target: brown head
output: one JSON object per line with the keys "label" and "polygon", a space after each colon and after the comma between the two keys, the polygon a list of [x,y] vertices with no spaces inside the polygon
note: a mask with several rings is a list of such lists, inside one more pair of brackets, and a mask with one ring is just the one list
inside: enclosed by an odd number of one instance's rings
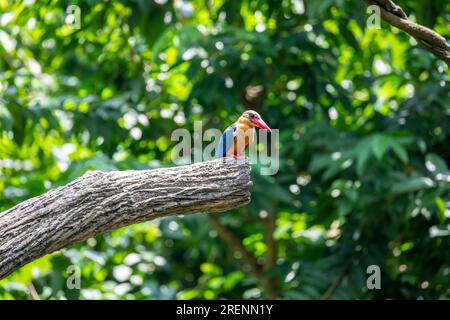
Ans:
{"label": "brown head", "polygon": [[244,123],[251,127],[257,127],[263,130],[267,130],[267,131],[271,132],[271,130],[261,117],[256,111],[250,110],[246,110],[240,117],[238,121],[242,123]]}

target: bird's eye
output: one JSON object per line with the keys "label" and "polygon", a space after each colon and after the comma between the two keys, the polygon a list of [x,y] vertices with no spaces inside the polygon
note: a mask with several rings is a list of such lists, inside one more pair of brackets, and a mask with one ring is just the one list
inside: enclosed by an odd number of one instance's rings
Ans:
{"label": "bird's eye", "polygon": [[255,114],[250,114],[250,117],[253,118],[255,117]]}

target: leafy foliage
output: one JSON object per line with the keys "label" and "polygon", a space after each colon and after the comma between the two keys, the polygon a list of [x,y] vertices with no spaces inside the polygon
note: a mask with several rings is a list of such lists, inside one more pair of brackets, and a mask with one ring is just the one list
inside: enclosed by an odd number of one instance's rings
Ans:
{"label": "leafy foliage", "polygon": [[[128,0],[107,2],[87,1],[0,1],[0,211],[5,210],[22,201],[66,183],[90,170],[144,169],[171,165],[171,132],[177,128],[192,129],[194,121],[202,120],[205,127],[225,128],[246,108],[258,109],[272,128],[280,128],[280,171],[273,177],[260,176],[254,171],[252,201],[246,208],[221,215],[221,221],[265,267],[264,276],[275,279],[279,287],[278,298],[292,299],[450,298],[450,230],[449,169],[450,97],[448,68],[407,36],[383,23],[381,29],[366,28],[366,7],[359,1],[257,1],[154,1]],[[31,263],[0,282],[0,299],[29,299],[33,288],[41,299],[164,299],[265,298],[268,292],[251,275],[240,254],[231,249],[210,225],[204,213],[180,218],[168,218],[113,231]],[[397,1],[411,17],[449,38],[450,4],[446,1]],[[382,290],[366,289],[366,267],[375,264],[382,270]],[[81,29],[75,29],[66,23],[66,7],[76,3],[81,9]],[[70,264],[81,269],[81,290],[69,289],[66,284]],[[271,219],[275,219],[276,264],[270,265],[268,256]]]}

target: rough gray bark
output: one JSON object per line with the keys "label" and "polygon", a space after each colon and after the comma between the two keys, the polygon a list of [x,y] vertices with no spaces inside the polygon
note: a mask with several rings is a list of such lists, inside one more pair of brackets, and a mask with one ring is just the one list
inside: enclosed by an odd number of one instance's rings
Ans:
{"label": "rough gray bark", "polygon": [[85,240],[100,233],[132,224],[170,215],[187,214],[198,212],[221,212],[241,207],[250,201],[250,167],[248,162],[215,160],[186,166],[151,170],[103,172],[97,171],[89,172],[67,185],[26,201],[0,214],[0,279],[22,266],[44,255],[55,251],[77,242]]}

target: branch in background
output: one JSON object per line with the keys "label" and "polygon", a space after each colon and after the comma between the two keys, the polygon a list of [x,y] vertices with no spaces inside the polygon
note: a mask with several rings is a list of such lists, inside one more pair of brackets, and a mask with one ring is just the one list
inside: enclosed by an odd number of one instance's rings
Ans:
{"label": "branch in background", "polygon": [[263,270],[262,266],[258,264],[257,259],[244,247],[242,243],[230,230],[220,223],[218,216],[213,214],[209,214],[208,217],[212,227],[216,230],[220,237],[229,245],[232,250],[240,253],[244,261],[248,266],[250,270],[251,275],[254,276],[258,283],[263,289],[269,299],[277,299],[277,291],[272,287],[270,282],[268,278],[263,274]]}
{"label": "branch in background", "polygon": [[40,300],[40,298],[31,280],[26,286],[29,292],[29,294],[32,300]]}
{"label": "branch in background", "polygon": [[320,299],[323,300],[327,300],[335,291],[339,286],[347,274],[353,262],[354,256],[355,255],[352,255],[342,270],[338,275],[332,282],[325,292],[321,295]]}
{"label": "branch in background", "polygon": [[259,280],[262,276],[262,267],[258,264],[256,259],[250,252],[246,250],[242,243],[230,230],[220,223],[219,218],[215,215],[209,213],[208,217],[212,227],[216,230],[222,239],[235,251],[241,254],[244,261],[249,267],[252,275]]}
{"label": "branch in background", "polygon": [[[264,266],[264,270],[268,271],[277,265],[276,264],[278,257],[278,246],[277,242],[274,237],[274,233],[276,228],[277,213],[275,208],[271,215],[269,214],[266,224],[266,241],[268,249],[266,255],[266,262]],[[276,293],[277,296],[280,289],[277,277],[276,275],[271,275],[269,279],[271,286]]]}
{"label": "branch in background", "polygon": [[392,13],[399,17],[404,19],[408,19],[407,16],[400,6],[396,5],[392,0],[373,0],[378,3],[376,5],[384,7],[387,11]]}
{"label": "branch in background", "polygon": [[390,24],[404,31],[413,37],[427,50],[432,53],[438,58],[442,60],[450,67],[450,47],[445,38],[440,35],[433,30],[413,22],[409,20],[403,10],[392,1],[390,0],[363,0],[368,6],[375,5],[380,7],[381,18]]}
{"label": "branch in background", "polygon": [[226,162],[219,159],[186,166],[148,170],[138,170],[103,172],[97,171],[89,172],[67,185],[21,203],[0,214],[0,279],[22,266],[42,256],[104,232],[132,224],[167,216],[200,212],[222,212],[241,207],[250,202],[250,167],[248,162]]}

